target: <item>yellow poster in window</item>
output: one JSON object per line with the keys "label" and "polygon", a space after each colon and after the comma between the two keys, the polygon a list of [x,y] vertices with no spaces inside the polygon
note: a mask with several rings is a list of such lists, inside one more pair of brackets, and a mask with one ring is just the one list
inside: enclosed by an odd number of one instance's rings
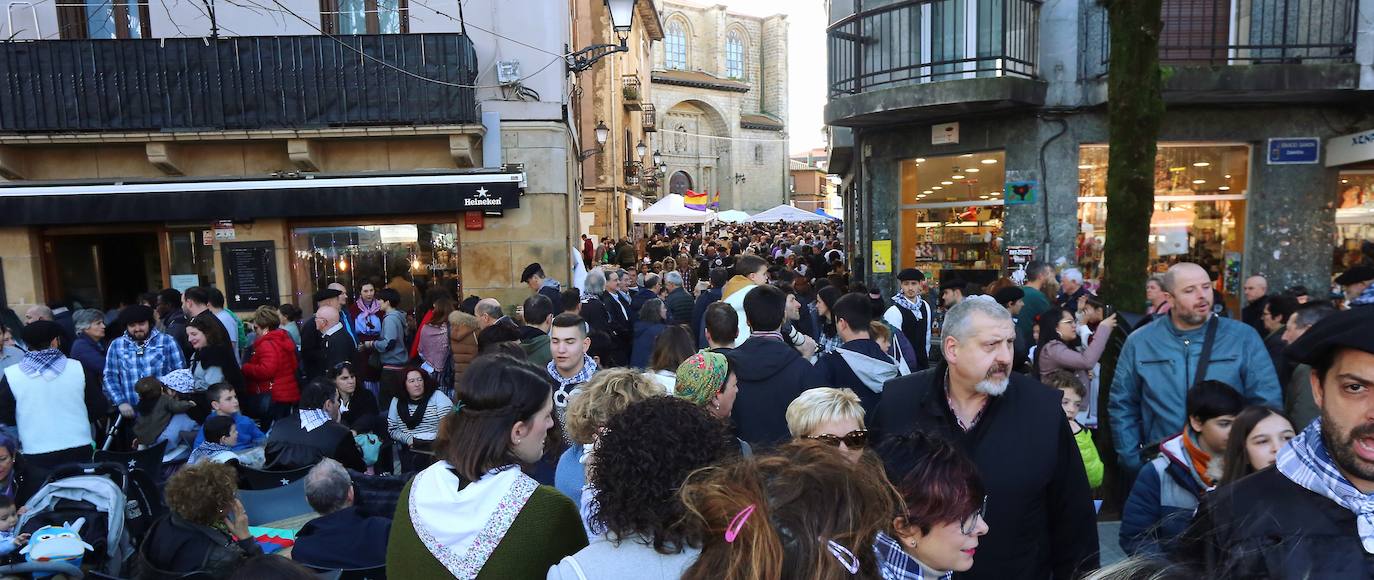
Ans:
{"label": "yellow poster in window", "polygon": [[892,273],[892,255],[891,240],[872,240],[872,266],[871,271],[874,273]]}

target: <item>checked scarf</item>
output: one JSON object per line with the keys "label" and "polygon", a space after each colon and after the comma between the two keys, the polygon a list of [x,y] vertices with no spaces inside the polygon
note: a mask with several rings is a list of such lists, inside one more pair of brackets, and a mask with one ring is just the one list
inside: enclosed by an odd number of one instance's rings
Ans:
{"label": "checked scarf", "polygon": [[42,377],[50,380],[56,378],[64,371],[67,359],[59,349],[52,348],[43,350],[27,352],[19,364],[21,372],[32,378]]}
{"label": "checked scarf", "polygon": [[[923,320],[924,315],[917,302],[912,301],[899,292],[892,297],[893,303],[912,312],[918,321]],[[920,299],[918,296],[918,302]]]}
{"label": "checked scarf", "polygon": [[1358,535],[1366,553],[1374,554],[1374,494],[1364,494],[1354,487],[1345,476],[1340,473],[1325,447],[1321,433],[1321,421],[1317,419],[1278,453],[1276,468],[1286,477],[1303,488],[1325,497],[1356,514]]}

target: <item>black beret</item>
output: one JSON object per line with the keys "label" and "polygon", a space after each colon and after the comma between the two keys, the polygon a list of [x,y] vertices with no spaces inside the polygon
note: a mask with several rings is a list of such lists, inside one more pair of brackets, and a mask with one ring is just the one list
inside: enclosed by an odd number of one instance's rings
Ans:
{"label": "black beret", "polygon": [[1367,266],[1354,266],[1343,273],[1335,279],[1336,284],[1343,286],[1367,281],[1374,280],[1374,268]]}
{"label": "black beret", "polygon": [[949,290],[957,290],[963,293],[966,289],[966,283],[960,279],[954,278],[950,278],[942,281],[939,286],[940,293]]}
{"label": "black beret", "polygon": [[896,278],[900,281],[925,281],[925,275],[920,270],[913,268],[902,269],[898,274]]}
{"label": "black beret", "polygon": [[1334,349],[1341,348],[1350,348],[1374,354],[1374,313],[1374,306],[1361,306],[1346,311],[1338,312],[1323,319],[1314,324],[1296,341],[1285,349],[1284,354],[1291,359],[1305,364],[1316,365]]}
{"label": "black beret", "polygon": [[542,275],[543,270],[541,264],[535,262],[526,266],[522,272],[520,282],[526,282],[533,276],[537,274]]}
{"label": "black beret", "polygon": [[993,294],[993,298],[1000,304],[1005,306],[1015,301],[1023,299],[1025,294],[1021,288],[1014,286],[1010,286],[998,290]]}
{"label": "black beret", "polygon": [[136,323],[153,322],[155,318],[153,309],[145,305],[132,305],[124,307],[120,312],[119,319],[124,326],[128,326]]}
{"label": "black beret", "polygon": [[318,302],[335,298],[341,296],[342,292],[336,289],[329,288],[325,288],[316,292],[313,296],[314,301],[318,303]]}
{"label": "black beret", "polygon": [[22,327],[21,337],[31,351],[46,350],[54,339],[59,338],[63,333],[62,327],[55,322],[47,320],[39,320]]}

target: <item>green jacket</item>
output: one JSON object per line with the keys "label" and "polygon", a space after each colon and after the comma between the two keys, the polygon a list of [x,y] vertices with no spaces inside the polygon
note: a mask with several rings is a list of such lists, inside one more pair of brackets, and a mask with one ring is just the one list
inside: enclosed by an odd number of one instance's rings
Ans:
{"label": "green jacket", "polygon": [[1090,431],[1080,426],[1078,432],[1073,435],[1083,462],[1090,487],[1095,488],[1099,487],[1102,483],[1104,475],[1104,466],[1095,447]]}
{"label": "green jacket", "polygon": [[525,353],[527,362],[543,368],[552,360],[550,339],[548,335],[536,329],[536,332],[526,332],[521,341],[521,346]]}
{"label": "green jacket", "polygon": [[[477,576],[477,580],[533,579],[545,577],[549,569],[564,557],[576,553],[589,544],[577,508],[572,501],[552,487],[540,485],[532,494]],[[424,545],[417,535],[409,513],[409,497],[412,482],[406,484],[399,498],[387,549],[387,577],[399,579],[425,579],[448,578],[453,576]]]}

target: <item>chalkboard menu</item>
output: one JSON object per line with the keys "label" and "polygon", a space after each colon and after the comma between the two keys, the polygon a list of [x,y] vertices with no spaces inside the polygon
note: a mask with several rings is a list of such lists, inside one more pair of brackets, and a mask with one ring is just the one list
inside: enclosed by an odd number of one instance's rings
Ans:
{"label": "chalkboard menu", "polygon": [[276,275],[274,241],[257,241],[253,242],[221,242],[222,260],[226,287],[225,292],[227,307],[232,310],[249,310],[264,305],[276,305],[278,301],[278,288]]}

